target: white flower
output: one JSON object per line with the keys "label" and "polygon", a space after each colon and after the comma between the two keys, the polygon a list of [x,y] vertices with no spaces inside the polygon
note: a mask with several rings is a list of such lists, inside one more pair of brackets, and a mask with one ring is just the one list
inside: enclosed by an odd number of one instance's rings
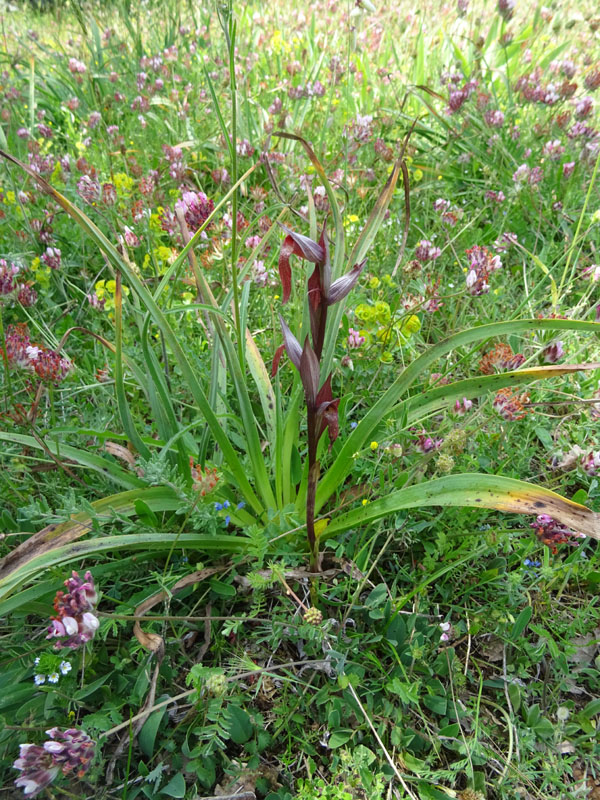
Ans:
{"label": "white flower", "polygon": [[41,674],[36,674],[34,677],[34,681],[36,685],[41,685],[45,683],[46,677],[45,675]]}
{"label": "white flower", "polygon": [[38,359],[41,350],[39,347],[30,345],[26,347],[26,352],[28,357],[30,361],[34,361]]}
{"label": "white flower", "polygon": [[66,675],[72,670],[72,666],[70,662],[66,661],[62,661],[59,666],[60,671],[64,675]]}
{"label": "white flower", "polygon": [[48,675],[48,680],[49,682],[54,684],[58,683],[60,677],[58,673],[57,672],[53,672]]}
{"label": "white flower", "polygon": [[79,627],[76,619],[72,617],[66,616],[62,618],[62,623],[66,631],[67,635],[72,635],[78,632]]}

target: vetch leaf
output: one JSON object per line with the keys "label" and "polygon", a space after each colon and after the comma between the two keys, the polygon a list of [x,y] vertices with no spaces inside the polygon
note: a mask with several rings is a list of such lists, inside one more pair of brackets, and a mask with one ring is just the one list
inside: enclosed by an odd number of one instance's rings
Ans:
{"label": "vetch leaf", "polygon": [[160,794],[165,794],[170,797],[177,798],[185,798],[186,788],[185,780],[182,773],[177,773],[160,792]]}

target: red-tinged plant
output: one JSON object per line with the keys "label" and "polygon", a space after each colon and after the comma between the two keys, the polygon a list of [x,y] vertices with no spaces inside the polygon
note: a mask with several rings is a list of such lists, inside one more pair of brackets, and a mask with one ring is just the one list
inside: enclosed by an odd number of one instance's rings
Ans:
{"label": "red-tinged plant", "polygon": [[308,458],[308,480],[306,500],[306,514],[307,534],[313,567],[318,568],[318,544],[314,524],[316,491],[320,470],[320,463],[317,457],[318,443],[325,430],[329,431],[330,443],[334,442],[338,434],[338,414],[339,398],[333,398],[331,384],[331,372],[322,382],[321,365],[327,322],[328,308],[344,299],[356,284],[366,262],[357,263],[344,275],[332,282],[328,238],[324,228],[318,243],[283,226],[286,234],[279,256],[279,270],[283,291],[283,304],[287,303],[291,293],[291,277],[290,256],[293,254],[315,264],[315,268],[307,283],[307,296],[311,333],[301,346],[280,314],[280,321],[284,342],[275,355],[273,370],[275,375],[283,349],[299,372],[303,387],[307,412]]}

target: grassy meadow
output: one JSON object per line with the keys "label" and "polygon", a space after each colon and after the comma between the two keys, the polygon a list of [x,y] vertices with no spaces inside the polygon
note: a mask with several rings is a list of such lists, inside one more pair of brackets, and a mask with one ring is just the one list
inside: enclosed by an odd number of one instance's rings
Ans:
{"label": "grassy meadow", "polygon": [[0,466],[0,797],[286,800],[599,800],[600,796],[600,339],[600,15],[594,2],[491,0],[384,4],[374,0],[316,0],[312,3],[155,0],[13,2],[0,2]]}

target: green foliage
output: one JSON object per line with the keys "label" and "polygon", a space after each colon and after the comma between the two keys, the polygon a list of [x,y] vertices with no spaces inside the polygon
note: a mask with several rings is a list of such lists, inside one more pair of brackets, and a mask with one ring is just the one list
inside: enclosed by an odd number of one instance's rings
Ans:
{"label": "green foliage", "polygon": [[[462,15],[452,8],[356,4],[298,5],[145,3],[55,3],[42,14],[23,4],[7,15],[3,42],[0,192],[0,482],[0,612],[4,623],[0,679],[0,772],[4,788],[13,785],[19,743],[43,744],[48,729],[77,727],[97,741],[97,756],[80,782],[59,775],[51,793],[154,798],[253,793],[262,800],[385,798],[394,794],[426,798],[580,797],[598,764],[598,510],[600,461],[598,372],[598,110],[594,86],[600,56],[594,6],[517,9],[510,21],[478,0]],[[45,638],[56,596],[71,569],[94,574],[99,628],[86,646],[57,649]],[[327,230],[333,290],[326,327],[319,334],[314,266],[292,251],[290,286],[280,288],[278,268],[284,234],[280,222],[310,254]],[[280,309],[301,350],[310,334],[319,369],[270,364],[281,340]],[[303,394],[314,400],[330,372],[340,436],[310,431],[323,406],[305,414]],[[322,561],[317,575],[307,564],[306,526],[311,523]],[[328,289],[325,260],[318,258],[320,290]]]}

